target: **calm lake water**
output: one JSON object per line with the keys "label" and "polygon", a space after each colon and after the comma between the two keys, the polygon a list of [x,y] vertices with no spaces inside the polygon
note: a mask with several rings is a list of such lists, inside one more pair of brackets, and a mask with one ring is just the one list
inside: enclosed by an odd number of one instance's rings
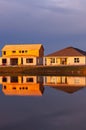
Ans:
{"label": "calm lake water", "polygon": [[15,77],[5,76],[0,76],[0,126],[0,130],[85,130],[86,128],[86,81],[86,77],[79,77],[53,76],[44,77],[34,76],[19,76]]}

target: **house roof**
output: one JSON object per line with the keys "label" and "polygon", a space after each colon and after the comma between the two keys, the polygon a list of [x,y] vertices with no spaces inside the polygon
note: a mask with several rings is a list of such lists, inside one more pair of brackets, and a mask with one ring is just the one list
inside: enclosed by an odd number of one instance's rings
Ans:
{"label": "house roof", "polygon": [[60,86],[62,87],[58,86],[60,87],[52,87],[58,90],[64,91],[64,92],[72,94],[72,93],[76,92],[81,89],[83,89],[83,87],[79,86],[81,87],[77,86],[76,87],[74,86],[75,87],[71,86],[62,86],[64,87]]}
{"label": "house roof", "polygon": [[68,47],[66,48],[65,48],[61,50],[55,52],[47,55],[46,57],[57,56],[86,56],[86,52],[77,48],[72,47]]}
{"label": "house roof", "polygon": [[39,50],[42,46],[43,48],[42,44],[12,44],[14,45],[10,44],[12,45],[5,45],[2,49],[2,51],[13,50]]}

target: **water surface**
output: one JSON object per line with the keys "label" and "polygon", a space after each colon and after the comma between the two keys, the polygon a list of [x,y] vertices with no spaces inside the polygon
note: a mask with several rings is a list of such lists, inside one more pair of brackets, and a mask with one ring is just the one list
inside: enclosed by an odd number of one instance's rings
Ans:
{"label": "water surface", "polygon": [[5,76],[1,76],[0,79],[0,84],[1,82],[0,89],[0,130],[49,130],[47,129],[52,130],[52,129],[57,130],[81,130],[85,130],[86,128],[86,122],[85,124],[86,116],[86,77],[79,77],[51,76],[46,77],[32,76],[19,76],[15,77]]}

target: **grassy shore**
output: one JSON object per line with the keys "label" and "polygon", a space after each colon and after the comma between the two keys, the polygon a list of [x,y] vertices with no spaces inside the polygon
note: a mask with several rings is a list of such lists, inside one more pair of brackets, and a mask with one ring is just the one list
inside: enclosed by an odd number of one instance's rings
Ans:
{"label": "grassy shore", "polygon": [[54,75],[52,76],[59,75],[61,76],[61,75],[65,76],[63,75],[72,76],[86,76],[86,66],[84,65],[82,66],[0,66],[0,75],[46,75],[44,76],[49,75]]}

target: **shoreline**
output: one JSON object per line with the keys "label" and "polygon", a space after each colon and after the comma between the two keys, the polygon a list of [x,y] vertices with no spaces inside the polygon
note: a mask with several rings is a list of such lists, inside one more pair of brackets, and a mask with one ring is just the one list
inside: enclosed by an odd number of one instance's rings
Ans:
{"label": "shoreline", "polygon": [[45,76],[55,76],[55,75],[59,76],[57,75],[62,76],[86,76],[86,65],[78,65],[74,66],[0,66],[0,75],[32,75],[36,76],[34,75]]}

